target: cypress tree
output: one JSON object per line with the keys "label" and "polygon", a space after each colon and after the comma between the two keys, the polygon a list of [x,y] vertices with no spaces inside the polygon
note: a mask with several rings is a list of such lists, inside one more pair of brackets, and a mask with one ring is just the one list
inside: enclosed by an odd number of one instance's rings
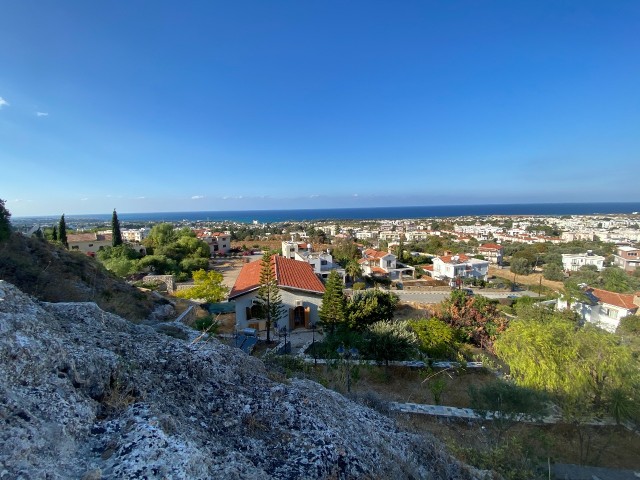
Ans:
{"label": "cypress tree", "polygon": [[58,233],[57,226],[54,225],[52,229],[52,234],[51,234],[53,242],[58,240]]}
{"label": "cypress tree", "polygon": [[11,231],[10,219],[11,215],[9,211],[5,207],[5,200],[0,199],[0,241],[7,239],[10,235]]}
{"label": "cypress tree", "polygon": [[63,213],[62,215],[59,222],[58,234],[59,240],[68,250],[68,243],[67,239],[66,228],[65,216]]}
{"label": "cypress tree", "polygon": [[112,217],[112,246],[115,247],[121,245],[123,242],[119,222],[115,208]]}
{"label": "cypress tree", "polygon": [[258,291],[257,299],[260,304],[262,317],[266,320],[267,338],[267,343],[270,343],[270,336],[271,326],[274,321],[277,326],[277,322],[284,312],[284,306],[283,306],[273,264],[274,261],[266,250],[261,261],[260,284]]}
{"label": "cypress tree", "polygon": [[329,327],[331,332],[333,332],[336,324],[344,323],[345,319],[346,301],[343,291],[343,286],[341,278],[335,270],[330,272],[327,280],[321,306],[319,310],[319,316],[322,324]]}

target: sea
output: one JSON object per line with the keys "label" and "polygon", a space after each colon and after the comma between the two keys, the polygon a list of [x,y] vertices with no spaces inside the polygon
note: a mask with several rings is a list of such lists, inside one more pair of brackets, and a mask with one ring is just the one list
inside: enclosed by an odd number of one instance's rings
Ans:
{"label": "sea", "polygon": [[[117,213],[121,223],[156,223],[161,222],[180,223],[213,222],[262,223],[347,220],[388,220],[497,215],[502,216],[540,216],[630,214],[640,212],[640,202],[609,202],[605,203],[550,203],[516,204],[456,205],[376,207],[360,208],[297,209],[285,210],[202,211],[188,212]],[[66,221],[75,223],[110,222],[112,213],[104,214],[81,215],[65,214]],[[20,223],[35,222],[43,224],[57,221],[60,217],[13,217],[12,222],[16,220]]]}

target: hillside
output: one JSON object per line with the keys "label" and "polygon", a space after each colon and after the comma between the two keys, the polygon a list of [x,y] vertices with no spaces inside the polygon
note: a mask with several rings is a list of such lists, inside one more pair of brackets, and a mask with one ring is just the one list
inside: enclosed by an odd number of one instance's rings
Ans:
{"label": "hillside", "polygon": [[9,283],[0,280],[0,418],[4,419],[0,437],[0,462],[3,478],[98,479],[143,478],[150,479],[173,478],[311,479],[340,478],[468,479],[488,477],[454,460],[434,438],[402,432],[392,420],[308,380],[290,380],[267,372],[263,363],[217,341],[191,342],[160,334],[150,326],[137,325],[103,311],[92,303],[39,303]]}
{"label": "hillside", "polygon": [[14,233],[6,242],[0,242],[0,279],[5,280],[15,285],[23,291],[41,300],[49,302],[95,302],[104,310],[136,322],[173,315],[173,310],[167,301],[142,291],[128,284],[104,269],[98,261],[83,254],[69,251],[34,237],[27,237]]}

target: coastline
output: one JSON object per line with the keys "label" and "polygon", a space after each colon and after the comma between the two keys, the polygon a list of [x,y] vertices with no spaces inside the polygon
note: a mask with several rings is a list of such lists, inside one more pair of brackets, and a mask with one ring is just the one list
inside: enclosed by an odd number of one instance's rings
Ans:
{"label": "coastline", "polygon": [[[118,213],[119,219],[124,222],[222,222],[251,223],[255,221],[262,223],[325,221],[343,221],[348,220],[361,221],[464,217],[511,216],[540,216],[633,214],[640,211],[640,202],[596,202],[592,203],[546,203],[512,204],[456,205],[343,208],[271,210],[202,211],[180,212],[156,212]],[[67,221],[110,221],[112,213],[103,214],[64,214]],[[15,216],[11,219],[21,223],[32,222],[45,222],[59,219],[58,215],[42,215],[38,216]]]}

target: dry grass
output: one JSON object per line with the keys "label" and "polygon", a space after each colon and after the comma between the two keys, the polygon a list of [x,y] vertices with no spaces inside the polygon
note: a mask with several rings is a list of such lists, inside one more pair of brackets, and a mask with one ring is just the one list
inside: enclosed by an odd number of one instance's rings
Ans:
{"label": "dry grass", "polygon": [[454,369],[446,370],[412,369],[404,367],[360,366],[358,379],[354,384],[352,390],[356,392],[373,392],[383,399],[392,402],[405,402],[429,404],[434,404],[433,395],[428,387],[436,380],[441,379],[445,380],[445,386],[441,396],[441,404],[463,408],[471,406],[468,391],[470,385],[479,386],[496,379],[493,375],[483,370],[474,370]]}
{"label": "dry grass", "polygon": [[[541,273],[533,273],[529,275],[517,275],[516,279],[517,283],[533,286],[538,286],[541,282],[543,286],[553,289],[555,291],[560,291],[564,288],[564,284],[561,282],[546,280]],[[511,281],[514,279],[514,274],[508,270],[500,269],[496,267],[490,266],[489,271],[489,275],[493,275]]]}
{"label": "dry grass", "polygon": [[[545,425],[515,424],[505,435],[504,442],[523,441],[532,451],[533,456],[544,462],[549,458],[551,462],[581,464],[581,452],[578,432],[574,426],[566,425]],[[583,448],[582,456],[585,460],[583,464],[611,468],[638,469],[640,465],[640,436],[621,427],[609,426],[605,427],[581,427],[582,437],[591,441],[589,452]],[[491,422],[474,422],[423,415],[402,414],[396,417],[400,425],[411,430],[435,435],[454,449],[472,447],[482,449],[490,448],[494,440]]]}

